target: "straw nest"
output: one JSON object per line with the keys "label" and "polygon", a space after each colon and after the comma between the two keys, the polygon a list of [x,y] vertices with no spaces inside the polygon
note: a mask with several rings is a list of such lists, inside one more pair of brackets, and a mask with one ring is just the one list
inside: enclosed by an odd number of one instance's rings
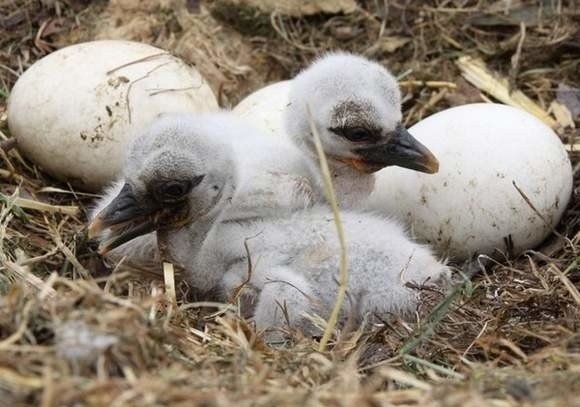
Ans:
{"label": "straw nest", "polygon": [[338,48],[355,51],[388,65],[398,75],[404,94],[405,121],[409,124],[446,107],[489,99],[522,106],[556,129],[569,150],[576,171],[578,167],[578,90],[580,86],[580,11],[575,1],[477,1],[435,0],[423,2],[353,1],[290,1],[284,9],[277,8],[277,2],[262,0],[116,0],[91,2],[84,0],[0,0],[0,135],[1,139],[0,282],[0,405],[317,405],[445,405],[450,406],[571,405],[580,403],[580,330],[579,212],[578,199],[573,199],[557,232],[539,248],[514,259],[504,257],[489,263],[450,293],[429,292],[413,323],[396,320],[378,326],[346,327],[333,332],[327,351],[319,353],[317,340],[295,336],[291,344],[280,349],[266,346],[250,324],[237,315],[236,304],[207,304],[198,300],[191,289],[177,280],[176,295],[158,271],[105,266],[86,237],[86,211],[95,197],[49,178],[18,153],[7,129],[6,98],[18,75],[40,57],[69,44],[92,39],[121,38],[149,43],[167,49],[195,65],[210,82],[222,106],[231,106],[264,83],[290,77],[321,52]]}

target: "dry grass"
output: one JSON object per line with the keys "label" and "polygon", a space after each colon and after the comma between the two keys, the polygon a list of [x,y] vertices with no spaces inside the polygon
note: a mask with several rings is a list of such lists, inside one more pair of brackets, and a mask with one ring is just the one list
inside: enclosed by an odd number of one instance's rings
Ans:
{"label": "dry grass", "polygon": [[[447,405],[451,406],[580,405],[580,326],[579,211],[578,198],[574,198],[557,230],[564,238],[553,236],[539,248],[517,258],[492,262],[442,301],[440,293],[428,293],[414,323],[394,320],[382,325],[335,331],[327,352],[319,354],[317,341],[296,336],[290,346],[275,350],[264,345],[251,326],[238,316],[235,306],[198,303],[194,291],[178,281],[176,304],[164,288],[162,277],[103,265],[92,243],[87,241],[84,223],[87,209],[94,197],[53,180],[18,154],[8,143],[2,143],[0,242],[0,405],[281,405]],[[226,6],[234,0],[195,1],[165,0],[146,1],[0,0],[0,138],[9,139],[5,110],[6,98],[19,73],[40,57],[66,44],[97,38],[123,38],[147,42],[170,50],[197,66],[210,81],[223,106],[230,106],[263,83],[290,77],[322,51],[339,48],[356,51],[389,65],[400,77],[405,95],[405,119],[408,124],[446,107],[491,98],[463,80],[456,62],[460,56],[482,58],[490,69],[501,74],[512,89],[520,91],[545,111],[549,111],[560,83],[580,88],[580,10],[574,1],[524,1],[524,13],[508,13],[490,1],[435,0],[422,2],[361,1],[353,13],[294,17]],[[574,146],[578,131],[563,124],[558,131],[566,143]],[[577,170],[579,153],[570,152]],[[518,15],[526,22],[523,30]]]}

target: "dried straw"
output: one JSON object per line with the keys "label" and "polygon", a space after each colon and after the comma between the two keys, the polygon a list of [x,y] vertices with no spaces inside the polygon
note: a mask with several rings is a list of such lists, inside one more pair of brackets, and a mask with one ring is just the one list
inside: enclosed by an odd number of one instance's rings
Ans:
{"label": "dried straw", "polygon": [[324,352],[337,323],[340,312],[345,299],[348,286],[348,259],[346,241],[335,191],[327,161],[313,117],[309,106],[307,106],[307,111],[310,123],[310,126],[319,160],[322,175],[325,189],[325,194],[332,210],[340,246],[339,281],[339,285],[335,304],[331,313],[319,346],[319,351]]}

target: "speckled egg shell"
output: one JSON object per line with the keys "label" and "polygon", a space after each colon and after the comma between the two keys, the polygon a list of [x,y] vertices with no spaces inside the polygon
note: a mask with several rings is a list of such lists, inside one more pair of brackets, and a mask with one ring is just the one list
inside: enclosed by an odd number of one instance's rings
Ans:
{"label": "speckled egg shell", "polygon": [[217,110],[218,104],[212,91],[200,73],[179,59],[160,49],[148,45],[126,41],[96,41],[69,46],[46,56],[30,67],[19,79],[12,90],[8,102],[8,120],[10,131],[18,140],[19,150],[47,172],[60,179],[87,190],[96,191],[117,177],[121,169],[127,145],[137,134],[160,115],[168,113],[199,113]]}
{"label": "speckled egg shell", "polygon": [[492,253],[497,249],[507,253],[509,246],[515,254],[533,248],[543,241],[559,221],[570,199],[572,188],[572,173],[569,158],[558,136],[542,122],[523,110],[499,104],[472,104],[449,109],[430,116],[408,130],[435,154],[440,162],[440,171],[433,176],[399,168],[389,168],[379,171],[370,206],[374,209],[396,217],[408,225],[416,237],[438,248],[440,252],[463,260],[475,253]]}

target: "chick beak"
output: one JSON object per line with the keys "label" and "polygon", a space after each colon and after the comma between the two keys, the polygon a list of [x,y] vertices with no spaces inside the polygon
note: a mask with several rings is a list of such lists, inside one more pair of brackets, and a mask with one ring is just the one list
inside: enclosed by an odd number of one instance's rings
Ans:
{"label": "chick beak", "polygon": [[353,159],[349,159],[349,164],[362,172],[371,173],[389,166],[397,166],[431,174],[437,173],[439,169],[439,162],[432,152],[428,149],[415,138],[402,126],[398,126],[391,138],[385,143],[373,146],[361,148],[354,151],[357,157]]}
{"label": "chick beak", "polygon": [[108,206],[103,209],[93,220],[88,228],[88,232],[89,238],[93,238],[106,230],[110,230],[110,238],[102,242],[98,249],[101,254],[105,254],[119,246],[142,235],[152,232],[156,229],[157,219],[159,208],[145,202],[139,201],[134,195],[129,184],[125,184],[121,191]]}

